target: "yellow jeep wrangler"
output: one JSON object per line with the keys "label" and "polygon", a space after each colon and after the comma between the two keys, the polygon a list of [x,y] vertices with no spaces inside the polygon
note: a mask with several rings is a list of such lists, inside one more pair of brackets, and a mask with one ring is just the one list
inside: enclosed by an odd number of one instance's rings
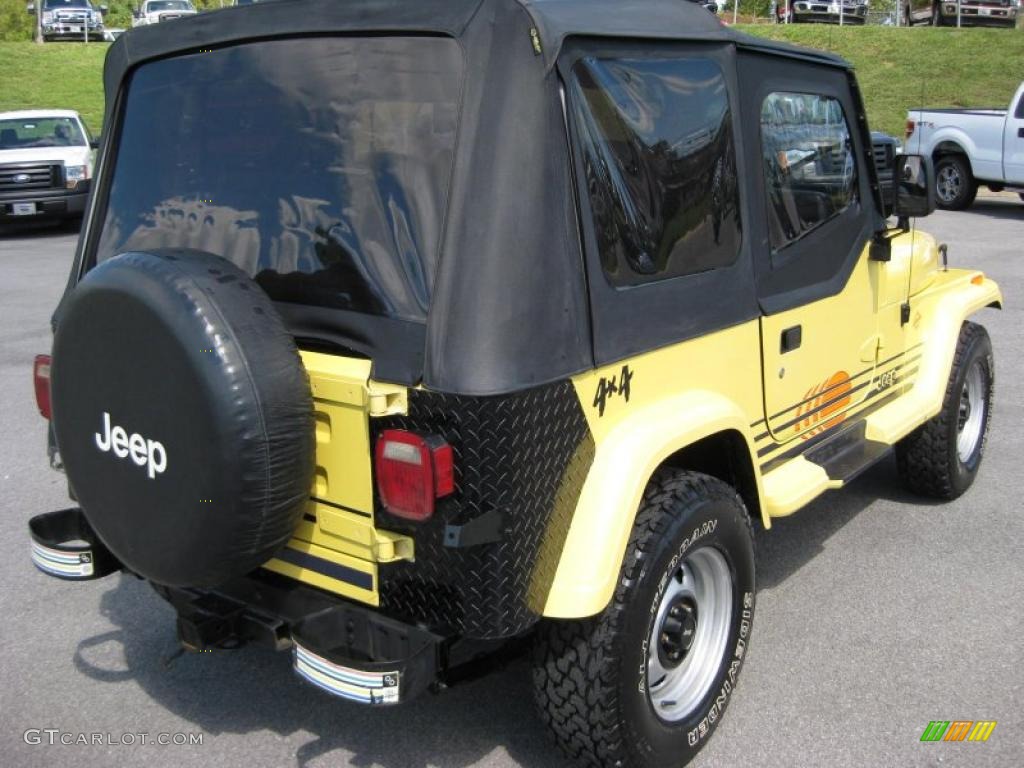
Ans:
{"label": "yellow jeep wrangler", "polygon": [[193,651],[255,640],[289,652],[298,675],[332,694],[373,705],[396,704],[457,681],[526,640],[533,642],[535,691],[542,716],[570,756],[593,766],[681,766],[707,742],[733,694],[752,631],[757,591],[752,531],[843,485],[892,449],[911,488],[947,500],[967,491],[979,468],[991,411],[994,362],[987,334],[967,317],[1002,300],[997,286],[978,271],[946,268],[943,247],[908,222],[933,210],[931,168],[925,157],[898,157],[891,227],[877,180],[863,104],[850,65],[831,55],[761,41],[728,30],[696,4],[670,0],[294,0],[206,14],[179,24],[130,31],[111,46],[105,65],[106,123],[96,182],[67,290],[55,314],[52,354],[36,361],[39,406],[52,421],[51,461],[65,469],[76,507],[32,518],[33,561],[44,573],[85,580],[121,570],[147,580],[177,609],[179,639]]}

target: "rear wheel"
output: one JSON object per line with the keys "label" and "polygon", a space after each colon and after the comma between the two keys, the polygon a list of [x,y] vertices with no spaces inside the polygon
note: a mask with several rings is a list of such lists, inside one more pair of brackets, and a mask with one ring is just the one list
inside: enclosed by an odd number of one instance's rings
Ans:
{"label": "rear wheel", "polygon": [[983,326],[966,321],[961,330],[953,365],[940,413],[899,442],[896,447],[897,464],[901,477],[911,490],[930,497],[949,500],[959,497],[971,486],[980,466],[989,428],[994,387],[994,363],[990,339]]}
{"label": "rear wheel", "polygon": [[660,472],[646,490],[613,599],[604,612],[589,620],[547,622],[538,634],[534,660],[535,691],[541,714],[565,752],[583,765],[641,768],[684,764],[695,756],[717,725],[732,694],[749,639],[754,605],[754,560],[752,530],[747,510],[734,490],[717,479],[690,472]]}
{"label": "rear wheel", "polygon": [[949,210],[964,210],[972,204],[977,194],[977,183],[973,177],[970,167],[965,157],[957,154],[942,156],[936,165],[935,175],[936,193],[936,200],[938,207]]}

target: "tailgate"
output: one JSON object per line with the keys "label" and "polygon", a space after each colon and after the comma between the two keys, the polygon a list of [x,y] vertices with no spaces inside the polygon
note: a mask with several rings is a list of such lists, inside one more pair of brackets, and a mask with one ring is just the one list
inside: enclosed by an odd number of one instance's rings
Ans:
{"label": "tailgate", "polygon": [[408,537],[377,529],[374,524],[372,458],[369,418],[406,413],[407,395],[405,387],[375,383],[369,380],[371,361],[306,351],[300,354],[310,378],[316,418],[316,471],[309,504],[291,542],[263,567],[303,582],[375,606],[379,605],[378,564],[413,559],[413,541]]}

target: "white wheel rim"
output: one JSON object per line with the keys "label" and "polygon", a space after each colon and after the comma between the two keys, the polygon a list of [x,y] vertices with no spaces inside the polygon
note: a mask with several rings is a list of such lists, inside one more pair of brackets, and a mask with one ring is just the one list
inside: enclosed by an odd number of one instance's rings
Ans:
{"label": "white wheel rim", "polygon": [[942,201],[948,203],[954,201],[959,194],[962,184],[962,179],[957,167],[950,165],[946,165],[940,170],[937,176],[937,182],[936,187],[938,195]]}
{"label": "white wheel rim", "polygon": [[[666,722],[676,722],[690,715],[710,691],[726,651],[733,607],[733,586],[730,568],[722,553],[713,547],[705,546],[696,550],[686,557],[673,573],[660,601],[648,644],[647,687],[649,698],[658,717]],[[681,650],[681,657],[673,656]]]}
{"label": "white wheel rim", "polygon": [[983,431],[987,406],[987,399],[985,391],[984,376],[980,360],[976,360],[967,373],[961,392],[958,415],[957,449],[959,460],[966,464],[973,456],[980,443]]}

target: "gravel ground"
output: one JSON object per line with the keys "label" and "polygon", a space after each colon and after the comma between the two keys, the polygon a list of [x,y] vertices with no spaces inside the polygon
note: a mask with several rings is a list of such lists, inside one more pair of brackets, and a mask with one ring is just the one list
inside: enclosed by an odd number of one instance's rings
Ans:
{"label": "gravel ground", "polygon": [[[979,266],[1001,282],[1008,309],[980,314],[993,337],[998,373],[995,415],[985,463],[973,491],[951,505],[924,504],[901,489],[892,461],[883,462],[842,491],[831,493],[758,537],[759,598],[754,637],[741,683],[721,727],[694,766],[983,766],[1017,766],[1024,746],[1024,678],[1021,557],[1024,524],[1017,504],[1024,489],[1022,426],[1024,250],[1024,204],[1007,195],[981,197],[969,213],[937,213],[924,225],[950,244],[950,263]],[[0,510],[0,604],[6,661],[0,666],[0,752],[4,765],[146,766],[288,766],[564,766],[533,717],[527,665],[521,661],[478,681],[397,709],[372,711],[332,699],[294,679],[287,656],[254,649],[174,657],[173,613],[142,582],[119,576],[88,584],[64,584],[37,573],[28,560],[25,522],[30,515],[68,504],[62,476],[47,469],[44,423],[35,411],[30,376],[32,355],[49,348],[48,318],[63,288],[77,235],[65,228],[0,233]],[[99,745],[28,745],[24,733],[29,728],[104,734],[202,734],[201,746]],[[998,725],[985,744],[919,743],[924,726],[933,719],[997,719]]]}

